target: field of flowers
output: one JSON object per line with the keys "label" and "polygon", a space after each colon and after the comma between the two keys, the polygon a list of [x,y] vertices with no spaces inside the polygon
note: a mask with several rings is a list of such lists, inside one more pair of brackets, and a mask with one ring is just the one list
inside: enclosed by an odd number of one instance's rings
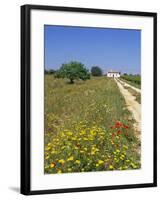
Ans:
{"label": "field of flowers", "polygon": [[44,157],[45,169],[45,173],[65,173],[78,172],[99,171],[116,170],[137,169],[141,167],[140,162],[140,154],[139,156],[140,142],[135,135],[133,127],[133,118],[126,108],[124,99],[121,94],[114,80],[103,77],[93,78],[84,82],[79,81],[74,84],[68,84],[65,79],[57,79],[52,76],[54,75],[45,75],[45,134],[44,138],[45,142]]}

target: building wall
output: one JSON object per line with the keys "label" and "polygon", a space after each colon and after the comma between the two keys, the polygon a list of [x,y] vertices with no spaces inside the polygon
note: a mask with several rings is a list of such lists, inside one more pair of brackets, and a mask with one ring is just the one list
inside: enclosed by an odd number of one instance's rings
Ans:
{"label": "building wall", "polygon": [[120,77],[120,74],[118,73],[107,73],[107,77]]}

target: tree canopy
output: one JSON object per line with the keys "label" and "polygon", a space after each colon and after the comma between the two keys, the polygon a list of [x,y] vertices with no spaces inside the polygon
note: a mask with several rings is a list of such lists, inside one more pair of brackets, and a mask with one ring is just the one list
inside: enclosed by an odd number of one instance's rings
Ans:
{"label": "tree canopy", "polygon": [[102,76],[102,69],[101,68],[97,66],[93,66],[91,69],[91,74],[94,76]]}
{"label": "tree canopy", "polygon": [[89,72],[82,63],[74,61],[71,61],[71,62],[63,64],[62,65],[59,70],[58,75],[59,73],[59,77],[64,78],[68,78],[70,81],[70,83],[74,83],[74,80],[79,80],[77,79],[85,80],[90,79],[90,75]]}

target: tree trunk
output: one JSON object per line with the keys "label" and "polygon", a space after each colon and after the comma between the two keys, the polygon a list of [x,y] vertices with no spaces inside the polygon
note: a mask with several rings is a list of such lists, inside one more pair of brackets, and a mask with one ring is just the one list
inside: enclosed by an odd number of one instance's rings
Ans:
{"label": "tree trunk", "polygon": [[74,82],[74,80],[72,79],[70,79],[70,83],[73,84]]}

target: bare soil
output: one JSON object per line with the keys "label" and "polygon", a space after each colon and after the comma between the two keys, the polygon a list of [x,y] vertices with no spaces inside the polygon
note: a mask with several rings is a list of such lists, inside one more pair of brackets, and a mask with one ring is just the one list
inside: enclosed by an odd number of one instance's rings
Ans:
{"label": "bare soil", "polygon": [[[136,122],[134,125],[135,130],[140,133],[141,129],[141,104],[139,104],[136,100],[135,96],[132,95],[128,90],[124,88],[123,84],[120,83],[121,81],[117,79],[115,79],[116,82],[120,90],[120,91],[122,94],[124,96],[127,107],[132,114]],[[134,89],[134,87],[132,85],[131,87]],[[135,89],[140,90],[136,88],[135,88]],[[128,86],[130,85],[128,84],[127,84]]]}
{"label": "bare soil", "polygon": [[117,79],[123,86],[132,88],[134,90],[139,93],[141,93],[141,89],[135,87],[123,81],[124,80]]}

